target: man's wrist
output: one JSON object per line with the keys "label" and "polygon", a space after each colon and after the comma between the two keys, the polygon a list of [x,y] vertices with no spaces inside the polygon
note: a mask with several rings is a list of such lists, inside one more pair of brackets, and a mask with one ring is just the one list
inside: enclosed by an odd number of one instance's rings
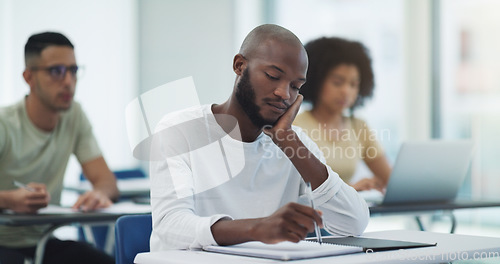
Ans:
{"label": "man's wrist", "polygon": [[106,188],[94,188],[93,191],[94,192],[98,193],[98,195],[101,195],[108,198],[108,199],[114,203],[118,201],[118,196],[120,195],[116,195],[111,191]]}
{"label": "man's wrist", "polygon": [[262,218],[256,218],[251,220],[250,225],[247,226],[247,233],[248,231],[250,241],[259,241],[258,229],[259,225],[262,220]]}
{"label": "man's wrist", "polygon": [[5,191],[0,191],[0,209],[10,209],[10,205],[11,203],[9,200],[10,197],[12,197],[11,191],[9,190]]}
{"label": "man's wrist", "polygon": [[218,245],[231,245],[251,241],[257,240],[257,225],[258,219],[241,219],[237,220],[222,218],[210,226],[210,230],[214,239]]}
{"label": "man's wrist", "polygon": [[290,129],[278,129],[274,131],[272,131],[269,135],[274,143],[279,147],[283,147],[287,145],[287,143],[291,142],[296,141],[297,137],[297,135],[293,129],[289,128]]}

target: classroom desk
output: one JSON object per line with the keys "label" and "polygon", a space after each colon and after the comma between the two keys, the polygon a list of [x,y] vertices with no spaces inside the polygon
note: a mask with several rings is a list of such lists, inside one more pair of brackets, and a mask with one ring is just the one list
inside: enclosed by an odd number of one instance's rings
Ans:
{"label": "classroom desk", "polygon": [[[404,204],[382,205],[378,205],[367,203],[371,206],[369,207],[371,216],[391,214],[413,214],[426,212],[443,211],[448,211],[450,216],[451,224],[450,233],[454,233],[456,226],[456,220],[454,215],[452,212],[457,209],[474,209],[483,208],[500,207],[500,201],[474,200],[456,200],[451,202],[440,202],[414,203]],[[420,220],[419,216],[415,216],[417,223],[423,232],[424,228]]]}
{"label": "classroom desk", "polygon": [[[121,197],[149,196],[150,192],[150,182],[149,178],[143,178],[137,179],[117,179],[117,186]],[[87,181],[82,181],[76,185],[72,185],[64,186],[64,189],[67,190],[74,191],[78,193],[83,193],[92,189],[91,184]]]}
{"label": "classroom desk", "polygon": [[[496,238],[462,235],[406,230],[387,231],[373,232],[364,234],[365,237],[388,239],[405,240],[428,243],[437,243],[436,247],[419,248],[403,250],[378,252],[374,253],[360,253],[337,256],[326,257],[292,261],[291,263],[330,264],[332,263],[353,264],[377,264],[382,263],[386,264],[399,263],[443,263],[466,259],[477,261],[500,257],[500,238]],[[174,263],[178,264],[199,263],[215,264],[236,263],[285,263],[282,261],[206,252],[202,251],[176,250],[171,251],[140,253],[137,255],[134,262],[140,264],[165,264]]]}
{"label": "classroom desk", "polygon": [[370,211],[371,215],[384,214],[393,214],[410,213],[430,211],[444,210],[467,209],[471,209],[493,207],[500,207],[500,201],[493,201],[471,200],[455,200],[457,201],[442,203],[413,203],[405,204],[383,205],[370,205]]}
{"label": "classroom desk", "polygon": [[[149,200],[150,192],[150,178],[127,178],[125,179],[117,179],[117,185],[120,195],[120,202],[127,201],[131,201],[142,204],[150,204]],[[101,228],[104,226],[98,226],[96,231],[89,225],[82,225],[79,229],[79,238],[82,231],[83,235],[82,239],[99,247],[101,247],[101,239],[103,233],[106,239],[102,249],[108,253],[112,253],[113,245],[107,242],[112,240],[112,236],[114,231],[114,224],[108,224],[108,228]],[[92,189],[91,183],[88,180],[78,182],[78,184],[64,186],[64,190],[73,191],[79,194],[82,194]],[[95,233],[99,241],[96,242],[94,235]]]}
{"label": "classroom desk", "polygon": [[[151,211],[150,206],[148,205],[132,205],[132,203],[120,203],[98,212],[72,212],[69,208],[53,207],[49,206],[49,208],[40,210],[41,213],[35,214],[13,214],[4,212],[0,213],[0,225],[16,226],[39,225],[45,224],[50,225],[42,239],[38,242],[34,259],[34,264],[41,264],[42,262],[46,243],[51,236],[53,231],[62,226],[74,224],[93,224],[114,223],[116,219],[123,215],[147,213]],[[114,240],[114,234],[112,234],[113,238]]]}

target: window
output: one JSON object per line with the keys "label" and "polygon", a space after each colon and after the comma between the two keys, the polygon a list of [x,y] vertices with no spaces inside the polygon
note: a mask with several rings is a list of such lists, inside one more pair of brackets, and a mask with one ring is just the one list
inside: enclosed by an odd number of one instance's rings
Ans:
{"label": "window", "polygon": [[500,183],[500,163],[498,163],[498,152],[500,148],[500,139],[497,134],[500,130],[500,48],[500,36],[495,32],[500,32],[500,18],[497,13],[500,8],[500,2],[493,0],[443,0],[441,4],[439,13],[441,26],[439,59],[441,64],[439,109],[441,117],[440,123],[440,133],[443,139],[471,139],[476,143],[475,158],[472,165],[470,183],[472,197],[495,198],[500,197],[498,190]]}

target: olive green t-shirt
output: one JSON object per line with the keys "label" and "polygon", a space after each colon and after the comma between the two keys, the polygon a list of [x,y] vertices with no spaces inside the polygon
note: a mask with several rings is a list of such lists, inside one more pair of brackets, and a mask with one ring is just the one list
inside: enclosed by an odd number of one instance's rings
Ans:
{"label": "olive green t-shirt", "polygon": [[[312,115],[310,111],[306,111],[297,116],[293,124],[302,128],[305,133],[315,142],[322,151],[325,157],[327,163],[346,183],[350,183],[355,171],[358,162],[362,160],[367,163],[384,154],[383,150],[376,138],[376,133],[370,129],[363,120],[349,117],[343,117],[345,122],[345,127],[339,131],[327,131]],[[330,132],[330,135],[325,134]]]}
{"label": "olive green t-shirt", "polygon": [[[63,185],[63,180],[66,168],[70,155],[74,153],[81,165],[102,156],[100,149],[92,132],[92,128],[80,105],[75,101],[70,109],[62,113],[59,122],[53,131],[46,132],[36,127],[29,118],[26,110],[25,97],[20,102],[0,109],[0,191],[17,189],[13,184],[14,180],[24,183],[34,182],[46,184],[47,190],[51,196],[50,204],[59,204]],[[41,237],[47,226],[36,226],[16,227],[0,225],[0,245],[11,247],[21,247],[34,246]]]}

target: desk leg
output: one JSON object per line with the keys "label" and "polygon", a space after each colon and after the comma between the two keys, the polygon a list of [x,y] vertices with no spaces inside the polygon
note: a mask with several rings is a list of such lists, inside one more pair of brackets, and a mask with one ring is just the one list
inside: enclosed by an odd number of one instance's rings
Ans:
{"label": "desk leg", "polygon": [[96,246],[96,244],[92,229],[92,226],[89,224],[85,224],[80,226],[82,227],[84,233],[85,239],[86,241],[95,246]]}
{"label": "desk leg", "polygon": [[[453,215],[453,211],[450,211],[446,214],[449,216],[451,223],[450,234],[452,234],[455,232],[457,224],[456,218],[454,214]],[[421,220],[420,216],[415,216],[415,221],[416,221],[418,226],[420,230],[421,231],[425,231],[425,228]]]}
{"label": "desk leg", "polygon": [[419,226],[420,231],[425,231],[425,228],[421,220],[420,216],[415,216],[415,221],[417,222],[418,228]]}
{"label": "desk leg", "polygon": [[[115,243],[114,238],[114,223],[115,222],[107,224],[108,228],[105,240],[104,248],[104,252],[112,256],[113,255],[114,245]],[[81,226],[83,230],[85,237],[86,241],[97,247],[97,246],[94,235],[92,229],[92,225],[90,224],[86,224]]]}
{"label": "desk leg", "polygon": [[454,233],[456,228],[457,224],[456,218],[452,210],[446,210],[448,211],[443,211],[441,215],[440,214],[441,219],[443,216],[447,217],[445,216],[449,217],[451,224],[450,230],[449,233],[452,234]]}
{"label": "desk leg", "polygon": [[453,234],[455,232],[456,226],[457,223],[456,218],[452,211],[451,212],[450,210],[449,215],[451,222],[450,234]]}
{"label": "desk leg", "polygon": [[45,247],[48,240],[52,235],[53,231],[62,226],[64,225],[54,225],[47,230],[45,234],[37,244],[34,259],[34,264],[42,264],[43,259],[44,255]]}
{"label": "desk leg", "polygon": [[108,229],[106,239],[104,250],[106,253],[112,256],[113,254],[114,247],[115,243],[115,224],[113,223],[109,223],[108,225]]}

